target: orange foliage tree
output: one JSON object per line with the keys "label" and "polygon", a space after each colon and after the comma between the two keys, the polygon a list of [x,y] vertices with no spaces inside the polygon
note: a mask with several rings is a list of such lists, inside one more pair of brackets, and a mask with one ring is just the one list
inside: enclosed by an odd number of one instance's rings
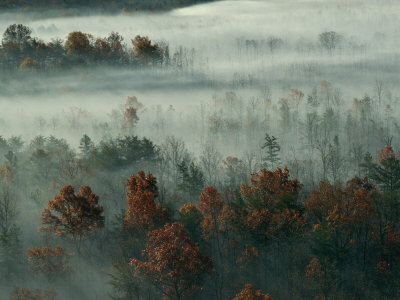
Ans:
{"label": "orange foliage tree", "polygon": [[242,184],[240,192],[244,200],[251,209],[255,209],[270,208],[268,209],[280,208],[288,206],[295,207],[298,194],[302,186],[297,179],[290,180],[290,171],[286,168],[282,169],[278,168],[276,170],[272,171],[265,169],[261,169],[260,174],[256,173],[252,174],[250,178],[250,184]]}
{"label": "orange foliage tree", "polygon": [[15,287],[15,288],[11,293],[9,300],[55,300],[56,295],[57,295],[54,289],[52,290],[46,290],[42,292],[41,290],[37,289],[32,291],[32,290],[25,288]]}
{"label": "orange foliage tree", "polygon": [[158,196],[158,191],[156,178],[149,172],[146,176],[143,171],[139,171],[137,175],[133,174],[127,181],[127,199],[128,207],[124,221],[127,229],[137,231],[140,233],[145,233],[150,230],[154,229],[163,225],[169,220],[169,214],[166,208],[162,208],[160,204],[155,202],[155,200]]}
{"label": "orange foliage tree", "polygon": [[213,268],[212,260],[208,257],[201,254],[199,247],[193,243],[182,225],[177,223],[168,223],[161,229],[152,231],[148,235],[149,239],[142,255],[148,260],[142,261],[132,257],[130,264],[135,268],[137,273],[142,275],[149,280],[165,295],[171,299],[181,300],[182,299],[189,299],[195,290],[201,289],[201,284],[205,276],[211,273]]}
{"label": "orange foliage tree", "polygon": [[162,56],[161,57],[161,52],[159,46],[156,44],[152,44],[152,41],[147,37],[143,37],[139,35],[137,35],[132,41],[133,46],[134,50],[134,56],[138,61],[139,63],[146,64],[154,63],[161,60]]}
{"label": "orange foliage tree", "polygon": [[32,71],[38,68],[38,63],[37,61],[32,59],[31,57],[27,57],[21,62],[20,67],[21,70]]}
{"label": "orange foliage tree", "polygon": [[111,48],[109,44],[106,40],[100,38],[96,40],[94,44],[94,51],[98,58],[103,59],[109,58],[112,54],[112,52]]}
{"label": "orange foliage tree", "polygon": [[210,215],[214,217],[216,217],[220,212],[223,206],[224,202],[221,198],[221,196],[218,192],[214,187],[207,187],[201,195],[200,197],[199,208],[200,212],[204,215]]}
{"label": "orange foliage tree", "polygon": [[71,255],[66,252],[62,246],[56,245],[54,248],[47,246],[48,247],[28,249],[28,259],[34,271],[42,273],[47,276],[62,275],[72,270],[68,262]]}
{"label": "orange foliage tree", "polygon": [[102,229],[104,225],[103,206],[98,204],[99,197],[91,191],[90,186],[83,186],[78,194],[75,194],[72,186],[68,185],[61,188],[60,193],[55,196],[54,200],[48,202],[48,207],[42,210],[41,223],[40,231],[51,232],[63,238],[69,238],[76,242],[77,242],[78,253],[80,249],[80,242],[87,237],[87,232],[94,230]]}
{"label": "orange foliage tree", "polygon": [[80,55],[88,53],[90,49],[90,43],[88,38],[88,34],[87,34],[80,32],[73,32],[69,33],[68,37],[65,43],[65,47],[67,52],[67,54],[75,54]]}
{"label": "orange foliage tree", "polygon": [[132,129],[136,124],[139,120],[139,117],[137,116],[137,112],[136,108],[130,106],[126,108],[124,116],[125,118],[125,123],[123,127],[125,129]]}
{"label": "orange foliage tree", "polygon": [[254,290],[252,285],[250,284],[246,284],[244,289],[239,292],[235,297],[233,300],[273,300],[273,298],[268,294],[263,294],[262,291],[258,290],[256,291]]}
{"label": "orange foliage tree", "polygon": [[245,183],[241,185],[240,192],[245,210],[245,212],[242,217],[242,228],[258,239],[264,240],[272,238],[296,236],[305,232],[306,220],[303,216],[303,209],[298,200],[298,195],[302,186],[296,179],[290,179],[290,174],[287,168],[282,169],[277,168],[274,172],[263,168],[260,173],[253,173],[250,178],[250,184]]}
{"label": "orange foliage tree", "polygon": [[318,258],[313,257],[305,268],[305,279],[306,287],[315,295],[315,299],[328,299],[329,295],[330,295],[333,288],[337,288],[336,283],[333,279],[336,275],[334,271],[328,269],[322,264]]}
{"label": "orange foliage tree", "polygon": [[393,149],[391,145],[387,145],[386,147],[382,149],[379,153],[379,160],[378,158],[379,163],[381,163],[383,159],[384,160],[396,158],[396,156]]}
{"label": "orange foliage tree", "polygon": [[315,250],[320,256],[334,258],[340,261],[346,258],[350,258],[349,251],[351,251],[359,257],[361,256],[361,263],[365,266],[367,257],[367,250],[372,241],[373,233],[377,227],[377,214],[375,207],[379,199],[379,194],[376,188],[369,182],[367,178],[361,179],[356,177],[347,182],[346,188],[343,188],[339,185],[334,186],[327,182],[320,182],[320,190],[311,192],[310,198],[305,203],[310,221],[314,224],[313,228],[314,234]]}

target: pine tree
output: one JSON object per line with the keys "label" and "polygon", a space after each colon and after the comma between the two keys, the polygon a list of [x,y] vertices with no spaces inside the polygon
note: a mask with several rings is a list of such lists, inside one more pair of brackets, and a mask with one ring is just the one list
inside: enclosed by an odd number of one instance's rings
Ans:
{"label": "pine tree", "polygon": [[83,156],[83,157],[87,157],[92,150],[93,150],[94,146],[94,144],[91,139],[88,135],[84,134],[82,138],[80,139],[80,143],[79,148]]}
{"label": "pine tree", "polygon": [[265,138],[265,141],[262,147],[262,149],[266,149],[266,154],[263,158],[263,167],[267,168],[268,169],[272,169],[278,166],[280,162],[279,153],[280,149],[280,145],[278,144],[277,140],[274,136],[270,136],[266,133],[264,140]]}
{"label": "pine tree", "polygon": [[203,171],[202,173],[201,168],[192,162],[188,165],[184,160],[178,166],[180,183],[179,184],[179,188],[190,195],[197,197],[200,193],[204,186],[205,181]]}
{"label": "pine tree", "polygon": [[368,152],[367,152],[364,157],[364,161],[360,164],[360,167],[363,175],[366,176],[371,176],[371,175],[373,172],[375,164],[373,163],[373,159],[371,154]]}

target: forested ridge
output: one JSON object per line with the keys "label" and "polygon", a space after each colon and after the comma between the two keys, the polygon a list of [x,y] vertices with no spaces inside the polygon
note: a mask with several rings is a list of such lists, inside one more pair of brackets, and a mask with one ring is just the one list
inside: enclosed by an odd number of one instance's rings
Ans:
{"label": "forested ridge", "polygon": [[[309,192],[303,191],[303,184],[292,176],[287,168],[271,168],[279,163],[280,147],[276,138],[266,134],[263,147],[265,168],[247,175],[243,163],[235,157],[227,157],[217,174],[206,174],[207,167],[214,157],[214,169],[219,163],[214,153],[203,158],[200,164],[190,160],[181,141],[170,137],[164,145],[156,145],[146,138],[127,135],[95,144],[87,134],[80,139],[79,151],[73,150],[63,138],[37,136],[27,144],[18,137],[0,140],[4,164],[0,171],[1,270],[4,275],[1,284],[15,284],[9,299],[59,299],[57,289],[65,296],[65,288],[82,276],[82,261],[99,270],[108,270],[114,299],[141,299],[145,297],[177,299],[356,299],[363,297],[370,299],[398,299],[400,237],[400,208],[398,199],[400,188],[400,156],[389,144],[381,150],[376,162],[368,152],[360,164],[362,178],[356,176],[346,182],[322,180],[316,189]],[[41,209],[40,226],[28,249],[24,249],[20,240],[21,221],[16,221],[22,205],[19,196],[25,193],[24,182],[34,182],[35,186],[24,205]],[[108,183],[102,174],[127,174],[144,166],[163,177],[162,187],[150,171],[133,172],[125,182]],[[128,99],[125,117],[125,130],[136,126],[138,101],[134,98]],[[83,290],[68,291],[70,297],[83,298],[92,291],[90,285]],[[41,280],[42,290],[25,288],[34,279]],[[214,187],[205,185],[216,176],[227,178]],[[101,190],[108,203],[95,190]]]}
{"label": "forested ridge", "polygon": [[102,0],[30,0],[26,1],[22,0],[0,0],[0,9],[22,9],[34,11],[38,9],[57,9],[80,8],[96,10],[101,10],[111,12],[118,12],[120,11],[131,12],[143,10],[149,10],[156,11],[169,9],[201,3],[215,1],[213,0],[138,0],[134,1],[130,0],[116,0],[114,1]]}

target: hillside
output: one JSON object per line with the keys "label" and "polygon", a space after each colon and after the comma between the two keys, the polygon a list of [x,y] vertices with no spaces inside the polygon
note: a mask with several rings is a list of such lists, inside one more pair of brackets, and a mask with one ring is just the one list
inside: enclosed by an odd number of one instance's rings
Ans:
{"label": "hillside", "polygon": [[20,0],[0,0],[0,9],[24,9],[25,11],[34,10],[39,8],[54,9],[79,8],[83,8],[108,11],[124,11],[131,12],[140,10],[164,10],[178,7],[182,7],[200,3],[209,2],[214,0],[135,0],[137,1],[129,0],[116,0],[112,1],[104,0],[26,0],[28,1]]}

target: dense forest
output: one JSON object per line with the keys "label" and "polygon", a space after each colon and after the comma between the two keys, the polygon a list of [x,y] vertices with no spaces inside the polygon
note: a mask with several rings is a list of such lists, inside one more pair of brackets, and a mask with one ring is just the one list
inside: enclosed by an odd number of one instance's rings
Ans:
{"label": "dense forest", "polygon": [[[398,30],[400,24],[395,12],[400,6],[396,1],[366,0],[233,1],[227,0],[155,13],[85,15],[84,6],[111,8],[164,9],[177,5],[174,1],[96,2],[79,2],[83,16],[60,17],[63,8],[45,16],[47,8],[75,7],[73,2],[41,1],[31,6],[46,8],[39,16],[28,9],[22,13],[0,12],[0,283],[0,299],[28,300],[111,299],[129,300],[160,299],[274,300],[281,299],[329,300],[338,299],[400,299],[400,135],[398,70],[400,66]],[[8,6],[25,7],[29,4],[12,1]],[[193,4],[189,1],[178,1],[179,6]]]}
{"label": "dense forest", "polygon": [[[87,268],[108,273],[114,299],[158,299],[165,296],[169,299],[273,299],[360,299],[396,299],[400,296],[398,287],[400,239],[400,209],[398,199],[400,188],[400,158],[390,145],[384,146],[375,161],[368,152],[358,166],[361,177],[355,176],[346,182],[322,180],[316,189],[308,192],[302,183],[291,176],[288,168],[272,167],[279,164],[280,148],[276,138],[266,134],[260,171],[248,174],[248,164],[234,156],[221,161],[218,153],[208,148],[197,161],[188,154],[182,141],[169,136],[163,145],[156,145],[148,139],[127,135],[95,144],[87,134],[81,138],[78,151],[73,151],[64,139],[37,136],[26,145],[18,136],[0,140],[4,164],[0,171],[1,193],[1,255],[2,284],[20,284],[12,290],[10,299],[56,299],[59,292],[67,298],[85,298],[96,294],[96,287],[75,288],[94,275],[82,271]],[[37,214],[37,233],[31,228],[31,248],[24,250],[17,216],[21,212],[27,220]],[[136,109],[129,105],[125,116],[127,128],[133,126],[135,120],[129,112]],[[157,174],[159,179],[141,170],[128,175],[131,171],[146,167]],[[29,211],[21,211],[20,197],[29,197],[24,203]],[[28,290],[25,286],[33,283],[43,289]],[[328,161],[333,165],[341,163],[329,154]],[[26,189],[25,182],[30,182],[33,189]],[[128,105],[139,103],[129,98]],[[269,293],[264,294],[257,287]]]}

